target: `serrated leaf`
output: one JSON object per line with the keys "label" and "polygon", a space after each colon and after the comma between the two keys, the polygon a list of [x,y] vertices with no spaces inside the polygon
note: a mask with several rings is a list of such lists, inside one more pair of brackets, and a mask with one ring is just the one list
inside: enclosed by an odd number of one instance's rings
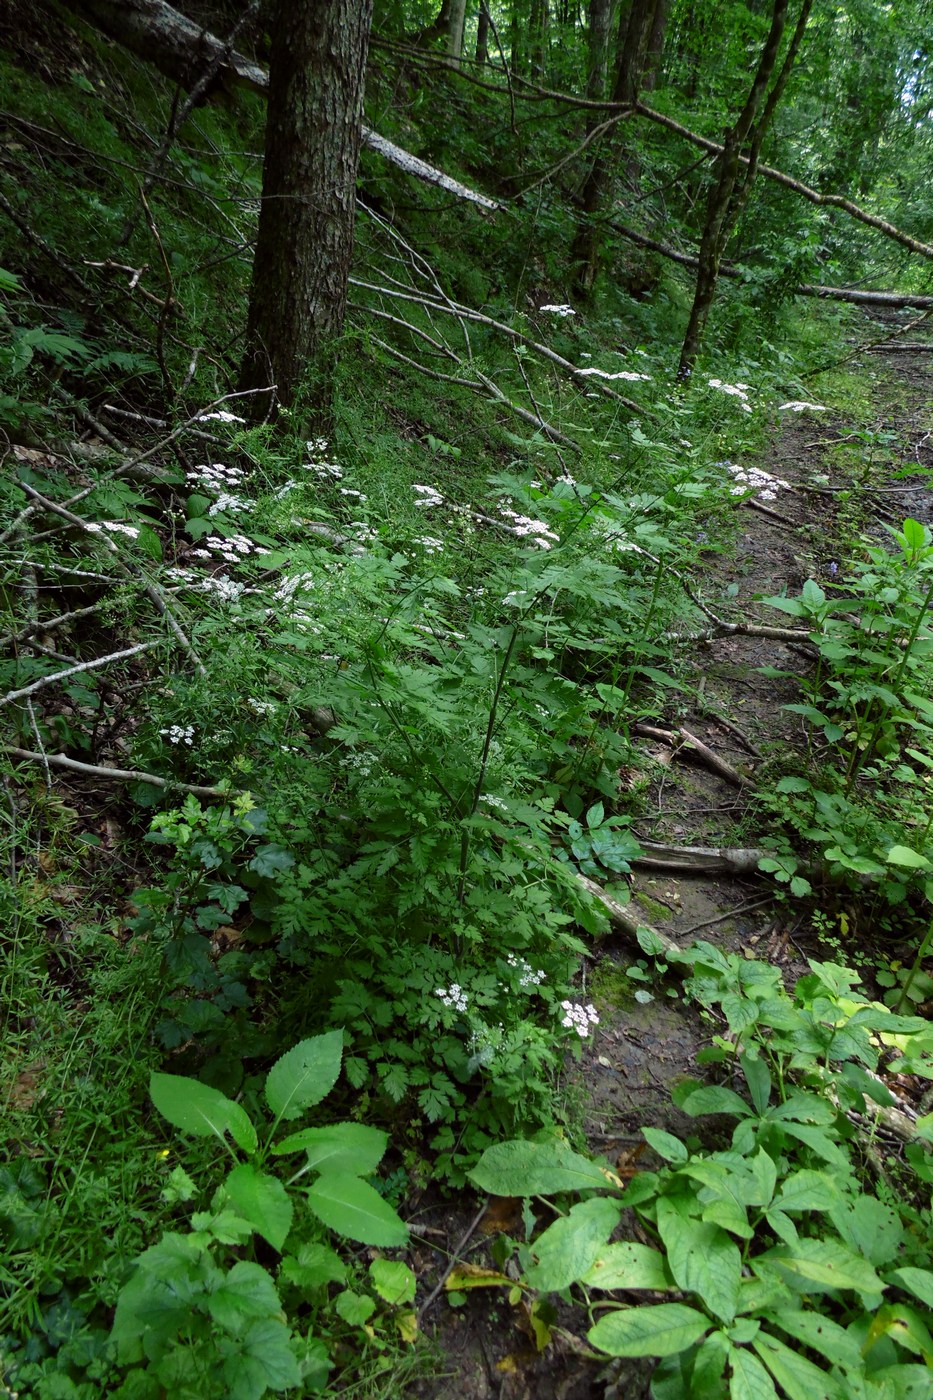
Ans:
{"label": "serrated leaf", "polygon": [[281,1252],[293,1219],[293,1205],[282,1182],[275,1177],[260,1171],[250,1164],[244,1163],[236,1167],[228,1176],[224,1184],[227,1193],[234,1207],[275,1250]]}
{"label": "serrated leaf", "polygon": [[223,1367],[224,1393],[231,1400],[261,1400],[268,1390],[279,1392],[301,1385],[302,1377],[292,1346],[288,1327],[276,1318],[259,1319],[248,1327],[240,1347],[225,1359]]}
{"label": "serrated leaf", "polygon": [[667,1264],[676,1282],[686,1291],[695,1293],[713,1313],[727,1323],[734,1319],[738,1302],[741,1273],[741,1254],[735,1243],[719,1226],[682,1215],[669,1199],[661,1197],[657,1205],[657,1227],[667,1252]]}
{"label": "serrated leaf", "polygon": [[369,1184],[358,1178],[325,1173],[308,1189],[307,1198],[312,1211],[325,1225],[348,1238],[366,1244],[389,1248],[402,1246],[408,1242],[408,1229],[398,1215]]}
{"label": "serrated leaf", "polygon": [[246,1152],[255,1152],[258,1142],[255,1129],[243,1108],[209,1085],[187,1077],[153,1073],[150,1078],[150,1096],[155,1107],[172,1125],[199,1137],[217,1136],[222,1141],[229,1130],[235,1142]]}
{"label": "serrated leaf", "polygon": [[610,1235],[617,1225],[621,1212],[618,1202],[606,1197],[593,1197],[574,1206],[567,1215],[558,1219],[535,1240],[531,1247],[538,1261],[525,1271],[526,1281],[530,1286],[543,1292],[555,1292],[568,1287],[588,1271],[601,1251],[605,1249]]}
{"label": "serrated leaf", "polygon": [[604,1290],[627,1289],[644,1289],[656,1291],[668,1291],[675,1287],[665,1266],[664,1256],[655,1249],[634,1242],[625,1241],[609,1244],[603,1249],[580,1281],[587,1286]]}
{"label": "serrated leaf", "polygon": [[249,1320],[261,1317],[279,1317],[282,1313],[281,1302],[272,1277],[260,1265],[247,1261],[241,1261],[233,1266],[220,1285],[207,1296],[207,1306],[213,1320],[232,1333],[241,1333]]}
{"label": "serrated leaf", "polygon": [[265,1086],[266,1101],[277,1119],[293,1120],[306,1109],[319,1103],[333,1087],[339,1075],[342,1055],[343,1030],[336,1030],[300,1042],[277,1061],[268,1074]]}
{"label": "serrated leaf", "polygon": [[467,1176],[482,1191],[501,1196],[524,1197],[532,1195],[554,1195],[566,1191],[590,1190],[608,1185],[606,1176],[596,1163],[572,1151],[565,1143],[556,1140],[544,1143],[514,1141],[497,1144],[485,1151],[476,1167]]}
{"label": "serrated leaf", "polygon": [[342,1123],[325,1127],[305,1129],[291,1135],[274,1145],[272,1153],[283,1154],[305,1149],[308,1156],[308,1164],[312,1169],[333,1171],[344,1170],[355,1176],[369,1176],[375,1171],[383,1157],[388,1143],[388,1134],[365,1124]]}
{"label": "serrated leaf", "polygon": [[369,1271],[375,1291],[387,1303],[392,1306],[399,1306],[413,1301],[416,1293],[416,1278],[412,1270],[404,1263],[379,1258],[370,1263]]}
{"label": "serrated leaf", "polygon": [[279,1272],[279,1278],[302,1291],[315,1290],[331,1282],[342,1283],[346,1281],[346,1267],[336,1252],[329,1246],[319,1242],[303,1242],[295,1256],[287,1256],[283,1259]]}
{"label": "serrated leaf", "polygon": [[592,1345],[612,1356],[637,1358],[646,1356],[661,1357],[672,1355],[683,1350],[699,1340],[712,1326],[708,1317],[685,1304],[670,1303],[622,1310],[606,1314],[588,1331],[587,1336]]}

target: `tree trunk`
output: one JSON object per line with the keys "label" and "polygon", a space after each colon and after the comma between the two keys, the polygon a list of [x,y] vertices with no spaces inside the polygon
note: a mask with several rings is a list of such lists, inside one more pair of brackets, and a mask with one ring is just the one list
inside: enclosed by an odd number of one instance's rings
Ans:
{"label": "tree trunk", "polygon": [[[590,294],[598,272],[601,239],[596,217],[603,205],[610,176],[610,155],[603,149],[596,151],[580,192],[580,209],[582,214],[571,250],[574,284],[577,295],[585,298]],[[612,102],[636,104],[648,40],[653,28],[656,9],[661,0],[631,0],[631,5],[620,21],[620,39],[619,60],[612,96]],[[603,88],[596,94],[593,64],[595,37],[592,32],[594,9],[602,0],[593,0],[590,11],[591,28],[590,75],[586,96],[603,96]],[[588,125],[588,131],[593,131],[603,118],[596,113]],[[609,47],[607,32],[604,51]],[[605,19],[607,27],[609,17],[607,12]],[[600,13],[598,23],[604,23]]]}
{"label": "tree trunk", "polygon": [[343,328],[353,239],[355,196],[372,0],[279,0],[273,20],[261,214],[255,254],[241,389],[271,389],[268,395],[258,394],[251,401],[255,418],[277,406],[291,408],[301,392],[302,425],[319,428],[330,416],[336,342]]}
{"label": "tree trunk", "polygon": [[490,27],[490,13],[486,0],[481,0],[479,9],[475,57],[478,64],[486,64],[488,60],[488,39]]}
{"label": "tree trunk", "polygon": [[[774,0],[770,29],[745,106],[731,129],[727,132],[716,166],[707,204],[706,216],[699,254],[695,294],[681,353],[678,378],[688,378],[695,364],[705,326],[715,295],[721,259],[748,195],[756,173],[761,145],[797,55],[813,0],[804,0],[789,49],[770,94],[765,96],[776,65],[787,16],[788,0]],[[739,185],[741,148],[750,139],[751,148],[743,180]]]}
{"label": "tree trunk", "polygon": [[458,65],[462,54],[466,9],[466,0],[452,0],[450,7],[447,40],[447,53],[454,64]]}
{"label": "tree trunk", "polygon": [[671,0],[657,0],[651,32],[648,39],[645,66],[642,82],[643,91],[654,91],[657,84],[663,54]]}

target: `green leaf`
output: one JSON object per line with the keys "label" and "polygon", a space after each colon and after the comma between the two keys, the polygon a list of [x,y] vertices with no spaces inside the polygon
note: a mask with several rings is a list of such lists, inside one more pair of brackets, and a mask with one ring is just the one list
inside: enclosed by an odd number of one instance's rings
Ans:
{"label": "green leaf", "polygon": [[608,1239],[618,1223],[621,1212],[618,1202],[606,1197],[593,1197],[574,1206],[567,1216],[559,1218],[534,1241],[531,1247],[538,1261],[525,1271],[529,1286],[544,1292],[559,1291],[582,1277],[591,1267],[599,1255],[606,1247]]}
{"label": "green leaf", "polygon": [[235,1142],[246,1152],[255,1152],[258,1142],[255,1129],[243,1108],[212,1087],[187,1077],[153,1073],[150,1078],[150,1096],[155,1107],[172,1125],[199,1137],[217,1136],[222,1141],[229,1130]]}
{"label": "green leaf", "polygon": [[681,1304],[671,1303],[621,1310],[605,1314],[586,1334],[592,1345],[612,1356],[637,1358],[647,1356],[662,1357],[672,1355],[694,1344],[710,1329],[710,1320],[694,1308]]}
{"label": "green leaf", "polygon": [[859,1343],[847,1330],[831,1319],[818,1312],[799,1309],[782,1309],[770,1314],[769,1320],[778,1325],[797,1345],[801,1344],[825,1357],[832,1365],[839,1366],[846,1370],[859,1371],[863,1362]]}
{"label": "green leaf", "polygon": [[336,1297],[334,1301],[334,1308],[338,1315],[351,1326],[362,1326],[372,1315],[375,1310],[376,1305],[373,1299],[367,1295],[359,1295],[351,1291],[345,1291]]}
{"label": "green leaf", "polygon": [[642,1127],[642,1133],[651,1148],[664,1160],[680,1166],[688,1160],[688,1152],[686,1147],[679,1138],[665,1131],[648,1127]]}
{"label": "green leaf", "polygon": [[770,1073],[764,1060],[760,1057],[753,1058],[750,1054],[746,1053],[739,1057],[741,1066],[746,1080],[753,1103],[759,1114],[764,1114],[767,1108],[770,1097],[772,1084]]}
{"label": "green leaf", "polygon": [[295,858],[290,852],[280,845],[270,843],[260,847],[248,864],[248,868],[264,878],[271,878],[276,874],[291,869],[295,863]]}
{"label": "green leaf", "polygon": [[342,1055],[343,1031],[336,1030],[301,1042],[279,1059],[269,1072],[265,1086],[266,1101],[277,1119],[293,1120],[307,1108],[318,1104],[332,1089],[339,1075]]}
{"label": "green leaf", "polygon": [[786,1212],[823,1211],[831,1210],[840,1201],[840,1192],[834,1180],[827,1174],[811,1170],[800,1170],[790,1174],[784,1181],[778,1194],[773,1203],[775,1208]]}
{"label": "green leaf", "polygon": [[326,1225],[338,1233],[361,1243],[390,1248],[403,1246],[408,1240],[408,1229],[398,1215],[369,1184],[358,1178],[325,1173],[308,1190],[307,1199],[314,1214]]}
{"label": "green leaf", "polygon": [[370,1265],[369,1272],[373,1282],[374,1289],[383,1300],[392,1306],[399,1306],[413,1301],[416,1291],[416,1278],[412,1270],[401,1261],[392,1261],[380,1258],[373,1261]]}
{"label": "green leaf", "polygon": [[275,1144],[272,1150],[276,1155],[301,1150],[307,1151],[309,1167],[319,1170],[345,1171],[357,1176],[369,1176],[375,1171],[383,1157],[388,1143],[388,1135],[381,1130],[359,1123],[342,1123],[325,1127],[304,1129]]}
{"label": "green leaf", "polygon": [[873,1317],[865,1344],[866,1351],[882,1337],[889,1337],[907,1350],[920,1355],[926,1365],[933,1369],[933,1342],[926,1324],[915,1309],[903,1303],[890,1303],[881,1307]]}
{"label": "green leaf", "polygon": [[732,1372],[730,1383],[730,1400],[779,1400],[771,1379],[759,1360],[747,1350],[731,1346],[729,1356]]}
{"label": "green leaf", "polygon": [[669,1199],[661,1197],[657,1205],[657,1227],[667,1252],[667,1263],[672,1275],[681,1288],[696,1294],[713,1313],[727,1323],[733,1320],[737,1308],[741,1270],[741,1255],[735,1243],[719,1226],[682,1215]]}
{"label": "green leaf", "polygon": [[534,1195],[554,1195],[566,1191],[578,1191],[608,1186],[607,1177],[595,1162],[574,1152],[564,1143],[557,1140],[541,1143],[518,1140],[495,1145],[484,1152],[478,1164],[467,1176],[481,1190],[495,1195],[519,1197]]}
{"label": "green leaf", "polygon": [[279,1392],[302,1385],[302,1374],[293,1350],[288,1327],[277,1318],[258,1319],[249,1326],[243,1339],[242,1348],[228,1356],[223,1365],[224,1395],[231,1400],[261,1400],[268,1390]]}
{"label": "green leaf", "polygon": [[697,1116],[721,1113],[732,1114],[742,1118],[751,1116],[751,1110],[746,1102],[734,1091],[724,1086],[705,1086],[691,1092],[680,1106],[689,1116]]}
{"label": "green leaf", "polygon": [[753,1347],[790,1400],[848,1400],[847,1392],[837,1381],[811,1362],[790,1349],[776,1338],[762,1331],[753,1342]]}
{"label": "green leaf", "polygon": [[668,1291],[674,1286],[665,1265],[664,1256],[655,1249],[634,1242],[624,1241],[607,1245],[599,1254],[589,1269],[579,1280],[587,1286],[605,1290],[626,1289],[645,1289],[659,1291]]}
{"label": "green leaf", "polygon": [[346,1267],[340,1257],[330,1246],[317,1242],[303,1242],[294,1256],[287,1256],[283,1259],[279,1272],[280,1279],[304,1292],[312,1291],[332,1282],[343,1283],[346,1279]]}
{"label": "green leaf", "polygon": [[232,1203],[240,1215],[276,1250],[281,1252],[293,1219],[293,1205],[282,1182],[275,1177],[258,1170],[250,1164],[239,1164],[229,1175],[223,1184]]}
{"label": "green leaf", "polygon": [[784,1245],[778,1246],[751,1260],[753,1269],[761,1262],[775,1267],[789,1283],[803,1293],[833,1291],[839,1289],[851,1289],[870,1294],[881,1293],[883,1286],[875,1271],[865,1259],[834,1240],[800,1239],[794,1246]]}
{"label": "green leaf", "polygon": [[928,868],[931,864],[928,858],[903,845],[894,845],[889,850],[885,858],[888,864],[896,864],[904,867],[916,869]]}
{"label": "green leaf", "polygon": [[918,1299],[929,1307],[933,1309],[933,1271],[912,1267],[896,1268],[887,1276],[887,1280],[892,1282],[912,1293]]}
{"label": "green leaf", "polygon": [[273,1279],[260,1265],[247,1261],[241,1261],[233,1266],[218,1288],[209,1294],[206,1301],[211,1316],[218,1325],[233,1333],[239,1333],[250,1320],[260,1317],[280,1317],[281,1303]]}

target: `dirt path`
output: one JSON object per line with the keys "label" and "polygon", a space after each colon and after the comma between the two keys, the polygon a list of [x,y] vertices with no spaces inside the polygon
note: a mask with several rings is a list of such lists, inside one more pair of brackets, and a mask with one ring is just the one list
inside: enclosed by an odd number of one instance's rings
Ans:
{"label": "dirt path", "polygon": [[[854,530],[883,538],[883,523],[898,524],[908,515],[933,525],[933,432],[931,355],[896,347],[861,357],[855,364],[873,381],[876,427],[853,437],[851,424],[833,412],[780,415],[762,468],[788,484],[764,510],[742,504],[734,553],[710,557],[708,574],[700,580],[704,598],[724,617],[781,626],[788,620],[759,601],[770,594],[797,593],[807,578],[828,579],[846,563],[836,555]],[[610,935],[587,968],[587,994],[600,1008],[601,1026],[581,1065],[571,1076],[570,1092],[583,1094],[585,1130],[592,1150],[624,1165],[638,1148],[642,1124],[688,1135],[697,1127],[671,1105],[671,1088],[684,1075],[700,1076],[695,1057],[709,1034],[692,1009],[655,982],[632,981],[626,971],[639,957],[631,943]],[[425,1330],[436,1337],[442,1361],[436,1374],[411,1392],[425,1400],[637,1400],[646,1395],[651,1363],[624,1363],[601,1368],[579,1355],[573,1341],[557,1335],[543,1355],[536,1352],[526,1316],[497,1292],[482,1290],[455,1312],[441,1296],[425,1319]],[[780,707],[798,698],[795,681],[762,676],[763,665],[798,674],[809,662],[783,641],[732,635],[699,647],[693,668],[697,699],[669,716],[671,728],[684,726],[741,772],[753,776],[769,758],[803,743],[802,721]],[[632,893],[643,919],[685,946],[697,936],[783,966],[790,982],[806,969],[806,957],[825,955],[805,908],[773,900],[764,881],[637,872]],[[649,737],[639,740],[660,771],[637,828],[639,838],[688,847],[752,844],[764,834],[750,795],[702,766],[671,758],[670,746]],[[470,1262],[488,1264],[487,1240],[505,1225],[498,1213],[479,1223],[462,1253]],[[449,1241],[459,1241],[469,1221],[469,1211],[437,1209],[425,1223]],[[426,1244],[417,1272],[427,1290],[440,1275],[445,1257]],[[866,326],[872,340],[898,324],[889,318]]]}

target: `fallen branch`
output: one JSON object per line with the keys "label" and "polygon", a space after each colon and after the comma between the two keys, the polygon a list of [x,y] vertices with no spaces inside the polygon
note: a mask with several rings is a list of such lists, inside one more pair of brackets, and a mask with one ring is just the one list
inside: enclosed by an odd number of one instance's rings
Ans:
{"label": "fallen branch", "polygon": [[631,863],[639,867],[694,875],[726,873],[741,877],[760,874],[759,861],[770,854],[759,848],[712,848],[670,845],[641,840],[643,854],[633,859]]}
{"label": "fallen branch", "polygon": [[22,760],[60,767],[84,775],[102,777],[112,781],[131,782],[140,782],[163,789],[172,789],[207,797],[230,798],[237,796],[236,790],[212,786],[192,785],[143,772],[82,763],[61,754],[41,754],[4,744],[0,749],[3,753]]}
{"label": "fallen branch", "polygon": [[152,649],[162,644],[158,641],[144,643],[72,666],[62,671],[40,678],[28,686],[9,692],[0,699],[0,707],[7,705],[31,695],[41,689],[77,674],[85,672],[141,653]]}

